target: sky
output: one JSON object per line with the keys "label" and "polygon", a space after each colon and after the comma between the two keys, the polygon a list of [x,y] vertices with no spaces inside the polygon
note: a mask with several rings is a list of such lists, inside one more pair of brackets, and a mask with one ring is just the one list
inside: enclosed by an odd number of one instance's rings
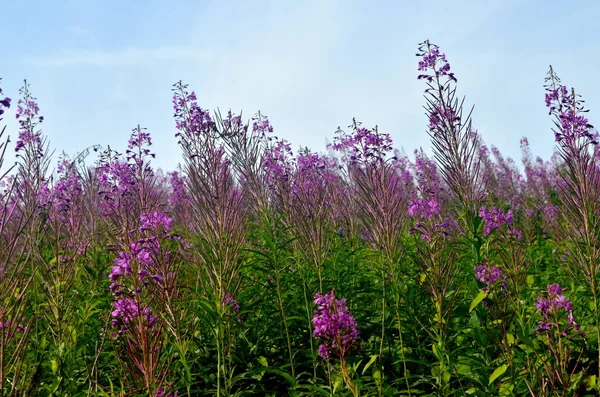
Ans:
{"label": "sky", "polygon": [[[419,147],[431,154],[424,105],[425,82],[417,80],[417,44],[427,39],[441,47],[458,79],[458,91],[468,107],[474,105],[473,124],[488,145],[494,145],[505,155],[520,161],[519,140],[526,135],[534,154],[549,159],[554,147],[551,119],[544,105],[544,79],[551,64],[565,85],[575,87],[591,110],[588,115],[592,124],[598,123],[600,108],[600,81],[597,77],[600,43],[597,21],[600,16],[600,1],[519,0],[451,1],[356,1],[352,0],[262,1],[54,0],[0,1],[0,83],[4,93],[15,101],[26,78],[45,118],[43,129],[56,153],[75,154],[95,143],[124,151],[131,130],[139,124],[152,134],[156,159],[154,165],[166,171],[174,170],[182,157],[176,141],[172,105],[172,85],[181,80],[197,93],[200,106],[212,110],[242,112],[247,120],[259,110],[270,118],[277,136],[289,140],[294,150],[304,146],[323,153],[339,125],[346,130],[354,117],[366,127],[375,127],[391,135],[395,147],[410,154]],[[9,151],[13,153],[18,129],[12,108],[4,117],[12,142]]]}

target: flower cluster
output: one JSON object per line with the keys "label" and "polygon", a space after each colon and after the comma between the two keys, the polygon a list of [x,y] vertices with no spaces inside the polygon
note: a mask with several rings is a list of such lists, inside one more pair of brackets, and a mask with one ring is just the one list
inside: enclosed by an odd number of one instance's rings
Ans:
{"label": "flower cluster", "polygon": [[168,393],[166,388],[162,387],[160,387],[155,390],[154,397],[178,397],[179,395],[177,390],[171,393]]}
{"label": "flower cluster", "polygon": [[42,185],[38,194],[40,207],[45,208],[49,211],[48,216],[49,221],[53,222],[57,220],[67,224],[73,224],[73,204],[80,198],[83,193],[82,182],[81,178],[69,161],[65,156],[59,163],[57,167],[57,181],[51,186],[47,184]]}
{"label": "flower cluster", "polygon": [[453,108],[444,106],[435,105],[429,115],[429,129],[434,135],[442,132],[446,130],[449,126],[450,128],[459,126],[461,119]]}
{"label": "flower cluster", "polygon": [[180,131],[175,136],[180,139],[180,144],[184,141],[188,141],[195,136],[200,137],[213,131],[216,127],[215,123],[211,117],[209,111],[201,108],[198,104],[195,92],[187,93],[187,86],[180,83],[176,85],[176,93],[173,97],[174,116],[176,120],[176,129]]}
{"label": "flower cluster", "polygon": [[266,153],[263,161],[263,165],[266,170],[267,180],[270,185],[277,183],[285,182],[289,181],[293,172],[293,165],[292,161],[293,153],[291,149],[291,144],[285,140],[282,139],[277,141],[273,147],[268,151]]}
{"label": "flower cluster", "polygon": [[437,165],[435,161],[427,157],[424,152],[415,150],[414,154],[415,156],[415,161],[411,167],[420,192],[424,196],[437,196],[442,192],[442,188],[439,174],[437,169]]}
{"label": "flower cluster", "polygon": [[426,73],[418,75],[418,79],[425,79],[430,82],[432,82],[434,78],[438,78],[441,76],[447,76],[448,79],[457,82],[453,72],[450,72],[451,67],[446,58],[446,54],[440,53],[438,46],[430,43],[428,39],[424,42],[420,43],[418,56],[421,58],[418,64],[418,70],[424,72],[431,70],[434,74],[428,74]]}
{"label": "flower cluster", "polygon": [[156,232],[159,235],[164,235],[169,232],[173,230],[173,220],[164,213],[156,211],[154,213],[147,215],[144,214],[140,217],[141,223],[140,231],[143,232],[148,230]]}
{"label": "flower cluster", "polygon": [[21,152],[25,147],[30,147],[33,154],[40,158],[43,156],[42,139],[42,132],[37,128],[44,120],[43,116],[38,116],[40,110],[35,98],[30,95],[29,87],[26,83],[21,90],[22,97],[17,104],[16,118],[19,122],[20,128],[15,148],[15,152]]}
{"label": "flower cluster", "polygon": [[[14,337],[16,333],[24,334],[27,330],[26,326],[20,323],[15,323],[9,319],[5,321],[0,321],[0,333],[4,332],[4,336],[0,336],[0,338],[4,337],[5,338],[10,339]],[[4,318],[3,311],[3,307],[0,306],[0,319]],[[25,321],[25,318],[21,319]]]}
{"label": "flower cluster", "polygon": [[269,120],[265,117],[259,114],[256,118],[253,119],[253,123],[252,128],[253,133],[258,135],[262,140],[268,136],[266,135],[272,134],[274,130]]}
{"label": "flower cluster", "polygon": [[[126,155],[127,161],[135,164],[141,167],[144,163],[144,157],[150,157],[155,158],[155,154],[150,151],[149,147],[152,145],[151,136],[145,129],[138,126],[137,128],[133,129],[132,133],[128,142],[128,148],[126,151]],[[149,164],[146,164],[146,169],[149,170]]]}
{"label": "flower cluster", "polygon": [[119,334],[123,333],[127,330],[127,326],[142,318],[144,326],[149,329],[153,328],[157,320],[157,316],[152,315],[152,309],[148,307],[143,308],[141,303],[133,299],[125,298],[127,299],[118,299],[114,304],[113,311],[111,312],[113,328],[119,328]]}
{"label": "flower cluster", "polygon": [[567,326],[562,331],[563,336],[567,336],[570,329],[579,330],[581,326],[575,322],[573,314],[573,305],[571,301],[566,300],[566,298],[563,294],[563,288],[558,284],[549,284],[546,291],[544,291],[545,298],[543,297],[538,297],[535,307],[545,320],[540,320],[540,324],[536,331],[537,334],[549,331],[554,327],[560,331],[560,326],[559,321],[562,314],[567,314]]}
{"label": "flower cluster", "polygon": [[482,289],[485,291],[491,286],[495,285],[497,282],[501,281],[503,288],[506,286],[506,277],[503,273],[501,266],[492,266],[486,263],[482,263],[475,267],[475,278],[487,286]]}
{"label": "flower cluster", "polygon": [[[1,117],[4,113],[6,108],[7,109],[10,108],[11,102],[11,98],[5,97],[4,99],[0,99],[0,115]],[[3,93],[3,92],[1,88],[0,89],[0,97]],[[2,80],[1,77],[0,80]]]}
{"label": "flower cluster", "polygon": [[222,302],[226,309],[225,314],[227,317],[231,314],[236,314],[239,312],[240,306],[238,302],[231,294],[228,293],[223,297]]}
{"label": "flower cluster", "polygon": [[485,206],[481,206],[479,216],[483,219],[484,227],[484,235],[488,235],[495,229],[508,224],[512,223],[514,219],[513,217],[512,210],[509,209],[506,214],[505,214],[501,208],[497,208],[493,207],[487,208]]}
{"label": "flower cluster", "polygon": [[318,308],[314,312],[314,317],[312,321],[315,328],[313,334],[314,337],[319,339],[321,343],[318,349],[319,355],[323,358],[328,358],[332,353],[340,357],[345,357],[349,350],[356,345],[359,334],[355,319],[349,311],[345,299],[336,299],[335,290],[324,295],[321,293],[316,293],[314,301]]}
{"label": "flower cluster", "polygon": [[340,130],[337,131],[334,139],[334,143],[331,148],[337,151],[347,153],[347,158],[351,163],[375,161],[381,161],[385,159],[387,153],[392,152],[392,140],[389,134],[379,133],[377,127],[370,130],[361,126],[361,123],[354,120],[353,125],[349,126],[353,129],[353,134],[349,135]]}
{"label": "flower cluster", "polygon": [[114,212],[118,212],[120,208],[125,208],[129,201],[131,201],[134,192],[137,186],[137,182],[133,171],[128,163],[120,159],[116,153],[108,147],[100,156],[96,170],[98,177],[100,204],[100,211],[103,216],[107,216]]}
{"label": "flower cluster", "polygon": [[[14,194],[11,194],[15,185],[15,180],[14,176],[7,176],[0,180],[0,237],[7,231],[4,228],[12,219],[16,219],[16,211],[18,207],[18,202],[16,199]],[[0,271],[0,277],[3,275]]]}
{"label": "flower cluster", "polygon": [[[128,251],[121,251],[114,261],[109,278],[111,282],[110,289],[114,296],[119,299],[115,302],[115,309],[112,313],[114,325],[125,325],[131,320],[131,316],[143,315],[148,316],[151,311],[150,307],[139,308],[143,305],[140,300],[143,291],[152,283],[162,288],[165,286],[164,276],[169,280],[176,275],[165,269],[171,259],[170,252],[162,253],[159,237],[169,237],[168,233],[172,230],[172,219],[161,212],[155,212],[151,214],[145,214],[140,217],[141,227],[141,232],[150,232],[151,236],[140,239],[130,244]],[[154,325],[155,320],[146,322],[148,326]],[[121,298],[124,295],[136,298],[135,299]],[[129,278],[135,273],[135,279]],[[137,309],[132,311],[134,304]]]}
{"label": "flower cluster", "polygon": [[408,212],[411,217],[421,219],[431,219],[435,216],[439,214],[441,210],[439,203],[436,199],[433,198],[428,200],[424,199],[410,200],[408,207]]}
{"label": "flower cluster", "polygon": [[226,119],[222,119],[222,123],[224,128],[220,133],[229,136],[246,136],[248,129],[248,125],[243,122],[241,115],[235,115],[233,112],[229,111]]}
{"label": "flower cluster", "polygon": [[168,174],[172,190],[168,200],[169,205],[173,208],[183,206],[187,206],[189,203],[189,197],[186,188],[186,183],[185,178],[179,172],[175,171]]}
{"label": "flower cluster", "polygon": [[563,142],[568,145],[580,138],[582,138],[595,145],[597,144],[596,137],[592,131],[593,127],[588,121],[588,119],[581,114],[587,111],[584,110],[581,102],[573,89],[569,91],[564,85],[560,84],[560,79],[557,77],[552,68],[550,68],[549,75],[545,80],[549,82],[546,86],[545,103],[549,110],[549,114],[556,116],[556,125],[558,129],[554,131],[555,135],[555,140],[559,143]]}
{"label": "flower cluster", "polygon": [[131,265],[131,260],[132,258],[130,252],[120,252],[118,257],[114,261],[109,278],[112,283],[110,287],[111,292],[116,296],[122,295],[122,291],[120,290],[121,284],[117,282],[121,277],[130,275],[132,270]]}
{"label": "flower cluster", "polygon": [[[328,194],[324,194],[337,176],[332,172],[334,163],[332,159],[305,150],[298,154],[296,158],[296,167],[291,192],[296,200],[304,201],[303,205],[330,205]],[[312,203],[308,199],[314,199]]]}

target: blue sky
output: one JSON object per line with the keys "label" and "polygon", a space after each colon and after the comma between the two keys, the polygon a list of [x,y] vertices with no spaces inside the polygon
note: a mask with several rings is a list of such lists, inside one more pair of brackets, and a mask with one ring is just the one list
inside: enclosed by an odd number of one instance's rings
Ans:
{"label": "blue sky", "polygon": [[[600,106],[600,83],[597,77],[600,41],[596,23],[600,15],[600,1],[519,0],[453,1],[265,1],[128,1],[4,1],[0,23],[0,76],[5,94],[17,98],[19,88],[26,77],[45,117],[44,130],[54,149],[72,154],[96,143],[124,150],[131,129],[140,124],[152,132],[157,158],[154,165],[172,171],[182,157],[176,143],[172,111],[172,84],[181,79],[197,92],[201,106],[211,109],[242,111],[247,118],[259,110],[270,117],[277,136],[287,138],[296,149],[300,144],[322,152],[338,126],[347,127],[355,116],[367,126],[379,125],[380,131],[390,133],[396,146],[409,152],[422,146],[429,152],[423,94],[424,83],[416,80],[417,44],[428,38],[445,52],[459,81],[459,93],[466,95],[466,105],[475,105],[474,124],[488,144],[497,146],[504,154],[520,160],[519,139],[527,135],[534,153],[548,159],[553,149],[552,123],[544,106],[544,77],[551,63],[565,85],[574,86],[588,105],[591,124],[597,123]],[[14,143],[17,132],[12,110],[5,119]]]}

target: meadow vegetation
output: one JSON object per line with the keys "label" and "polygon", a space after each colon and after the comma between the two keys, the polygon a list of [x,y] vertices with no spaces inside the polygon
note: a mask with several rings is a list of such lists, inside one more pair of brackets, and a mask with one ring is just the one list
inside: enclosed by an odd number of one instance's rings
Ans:
{"label": "meadow vegetation", "polygon": [[[0,131],[0,396],[397,396],[594,396],[600,394],[600,156],[597,135],[575,90],[563,85],[551,67],[546,78],[545,104],[556,127],[546,135],[557,144],[552,159],[534,158],[524,137],[521,166],[486,144],[473,126],[471,109],[457,90],[457,77],[439,48],[427,40],[419,45],[414,76],[422,82],[433,157],[420,150],[407,154],[394,149],[390,136],[353,120],[348,129],[336,131],[327,155],[306,148],[294,153],[289,142],[276,136],[268,118],[259,112],[246,121],[241,114],[211,112],[200,106],[201,99],[181,81],[173,86],[174,134],[183,154],[179,169],[165,174],[153,168],[152,138],[146,128],[135,126],[123,153],[96,145],[72,156],[53,158],[36,98],[26,81],[15,101],[0,94],[0,117],[17,117],[19,131]],[[17,164],[2,163],[6,150],[16,151]]]}

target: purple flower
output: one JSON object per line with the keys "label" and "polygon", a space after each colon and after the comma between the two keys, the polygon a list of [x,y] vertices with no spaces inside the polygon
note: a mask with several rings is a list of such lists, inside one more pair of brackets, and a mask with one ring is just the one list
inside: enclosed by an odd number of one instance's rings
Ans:
{"label": "purple flower", "polygon": [[446,76],[450,80],[456,82],[457,80],[452,72],[450,72],[451,67],[446,58],[445,54],[440,54],[439,47],[426,40],[425,42],[421,43],[419,48],[420,52],[418,55],[421,59],[418,63],[418,70],[425,73],[418,75],[417,79],[425,79],[430,82],[442,76]]}
{"label": "purple flower", "polygon": [[144,326],[149,329],[153,328],[157,320],[157,316],[152,315],[152,309],[148,307],[143,308],[141,303],[135,300],[127,298],[128,299],[120,299],[115,302],[111,314],[113,318],[112,323],[115,328],[120,328],[120,333],[123,333],[127,329],[126,326],[132,323],[138,318],[142,318],[144,322]]}
{"label": "purple flower", "polygon": [[173,96],[173,107],[175,112],[174,116],[176,119],[176,128],[180,131],[175,135],[180,139],[180,143],[184,141],[188,141],[194,136],[200,136],[208,134],[214,130],[215,124],[210,115],[209,111],[201,108],[198,104],[195,92],[189,93],[186,91],[187,85],[180,85],[179,88],[181,92]]}
{"label": "purple flower", "polygon": [[329,356],[329,350],[326,345],[322,344],[320,344],[318,348],[318,352],[319,356],[325,359]]}
{"label": "purple flower", "polygon": [[29,86],[26,82],[24,86],[20,91],[23,97],[17,103],[16,119],[18,120],[20,127],[16,144],[15,151],[19,152],[23,150],[31,151],[31,155],[41,158],[43,156],[42,139],[42,132],[37,128],[43,121],[43,117],[38,116],[39,111],[39,107],[35,99],[29,92]]}
{"label": "purple flower", "polygon": [[577,330],[580,330],[580,325],[575,322],[573,314],[573,306],[572,302],[567,300],[563,293],[563,288],[558,284],[549,284],[546,291],[543,292],[546,297],[538,297],[535,307],[539,314],[545,319],[540,321],[540,326],[536,331],[538,334],[549,330],[553,327],[559,329],[560,325],[559,322],[562,315],[567,314],[567,327],[562,330],[563,335],[567,335],[570,328]]}
{"label": "purple flower", "polygon": [[542,333],[546,331],[550,331],[551,327],[551,323],[542,320],[540,323],[539,327],[536,330],[536,334],[538,334]]}
{"label": "purple flower", "polygon": [[[145,128],[139,126],[132,130],[132,133],[128,142],[128,148],[126,151],[126,160],[131,163],[141,167],[144,165],[144,157],[150,157],[154,158],[155,154],[150,152],[149,148],[152,144],[151,137]],[[148,163],[146,163],[145,169],[151,174],[151,170]]]}
{"label": "purple flower", "polygon": [[255,120],[252,127],[253,133],[258,134],[260,138],[264,138],[269,134],[273,133],[273,128],[270,122],[267,118],[261,117],[260,118],[260,114]]}
{"label": "purple flower", "polygon": [[190,199],[186,189],[186,178],[176,171],[169,174],[172,192],[168,200],[170,207],[179,209],[184,206],[189,206]]}
{"label": "purple flower", "polygon": [[334,354],[340,357],[344,357],[352,347],[356,346],[359,333],[355,319],[349,311],[345,299],[336,299],[335,294],[335,289],[324,295],[321,293],[316,293],[314,302],[317,306],[317,310],[314,311],[314,316],[312,321],[314,326],[313,336],[322,342],[318,349],[319,356],[326,359],[330,354]]}
{"label": "purple flower", "polygon": [[147,215],[142,215],[140,219],[141,223],[140,231],[143,232],[147,230],[152,230],[157,231],[161,234],[170,232],[173,228],[172,224],[173,220],[164,213],[155,211],[154,213]]}
{"label": "purple flower", "polygon": [[493,285],[500,281],[506,283],[506,278],[502,271],[502,268],[499,266],[491,266],[486,263],[482,263],[475,267],[476,274],[475,275],[476,279],[483,283],[488,287]]}
{"label": "purple flower", "polygon": [[230,294],[228,293],[223,297],[222,302],[228,310],[225,313],[226,316],[229,316],[231,314],[237,314],[240,308],[240,306],[237,300]]}
{"label": "purple flower", "polygon": [[558,207],[554,205],[547,205],[544,207],[544,211],[546,219],[549,220],[553,219],[559,212]]}
{"label": "purple flower", "polygon": [[[6,108],[6,109],[10,108],[11,102],[11,98],[5,97],[4,99],[0,100],[0,117],[3,113],[4,115],[5,110],[2,108]],[[2,90],[0,87],[0,95],[2,95]],[[1,77],[0,80],[2,80]]]}
{"label": "purple flower", "polygon": [[408,207],[408,212],[411,217],[421,219],[430,219],[439,214],[441,210],[439,204],[437,200],[432,198],[428,200],[427,199],[413,200],[410,201]]}
{"label": "purple flower", "polygon": [[379,133],[377,127],[370,130],[361,126],[361,123],[354,120],[353,125],[349,126],[353,129],[353,134],[349,135],[340,129],[336,133],[336,137],[334,137],[334,144],[330,146],[334,151],[344,152],[344,159],[354,163],[370,163],[383,161],[388,153],[392,151],[392,140],[389,134]]}
{"label": "purple flower", "polygon": [[284,140],[278,140],[271,149],[272,150],[267,151],[263,160],[263,167],[265,168],[267,180],[270,185],[275,185],[278,183],[284,183],[290,180],[293,173],[293,168],[291,144]]}
{"label": "purple flower", "polygon": [[574,89],[568,90],[562,83],[551,67],[546,80],[548,83],[546,87],[545,102],[550,114],[555,116],[556,121],[555,123],[558,129],[554,131],[556,143],[557,142],[566,146],[571,146],[579,139],[583,139],[587,142],[596,145],[597,143],[596,138],[592,132],[593,126],[589,124],[588,119],[581,114],[585,112],[581,102],[576,95]]}
{"label": "purple flower", "polygon": [[174,391],[173,393],[167,393],[167,389],[163,387],[159,387],[161,388],[156,389],[154,396],[155,397],[178,397],[178,391]]}
{"label": "purple flower", "polygon": [[512,223],[514,219],[512,214],[512,210],[508,210],[505,215],[501,208],[492,207],[488,208],[481,206],[479,215],[483,219],[484,225],[484,235],[488,235],[495,229],[504,225]]}

